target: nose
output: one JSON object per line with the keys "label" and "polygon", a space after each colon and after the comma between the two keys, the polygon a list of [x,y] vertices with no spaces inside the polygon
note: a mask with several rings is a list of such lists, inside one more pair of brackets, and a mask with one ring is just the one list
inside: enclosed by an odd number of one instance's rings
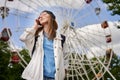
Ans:
{"label": "nose", "polygon": [[41,14],[38,18],[38,19],[42,18],[42,16]]}

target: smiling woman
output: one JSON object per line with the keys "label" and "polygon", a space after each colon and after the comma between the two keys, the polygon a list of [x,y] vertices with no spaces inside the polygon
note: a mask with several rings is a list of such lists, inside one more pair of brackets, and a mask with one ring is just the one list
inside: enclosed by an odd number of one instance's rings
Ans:
{"label": "smiling woman", "polygon": [[[107,20],[117,20],[112,17],[108,16],[106,13],[104,5],[101,1],[97,0],[68,0],[70,1],[62,0],[15,0],[11,2],[7,0],[1,0],[0,0],[0,4],[4,7],[4,9],[1,13],[5,13],[6,8],[9,8],[9,15],[4,18],[4,20],[1,19],[0,23],[3,23],[3,27],[9,26],[9,27],[12,31],[12,36],[10,40],[7,42],[16,43],[14,42],[16,41],[17,46],[19,45],[23,47],[24,46],[18,39],[19,35],[23,34],[21,39],[26,45],[29,50],[30,56],[31,56],[31,60],[29,64],[28,65],[25,61],[25,66],[23,67],[26,67],[22,75],[23,79],[29,76],[31,78],[37,78],[33,80],[38,80],[38,78],[49,78],[55,79],[59,72],[59,71],[63,71],[63,74],[59,73],[61,74],[57,77],[64,78],[59,76],[64,76],[64,70],[60,68],[63,67],[62,58],[64,58],[64,63],[69,65],[66,68],[66,75],[65,75],[67,80],[86,80],[99,79],[103,78],[105,73],[108,72],[113,78],[114,80],[114,76],[110,73],[108,68],[112,58],[112,53],[110,53],[110,55],[109,60],[107,57],[105,53],[108,48],[112,49],[112,42],[114,41],[113,36],[113,35],[110,30],[114,27],[111,28],[109,23],[107,23]],[[60,34],[64,34],[65,36],[65,42],[63,46],[61,48],[61,43],[63,38]],[[64,57],[60,57],[58,56],[62,56],[62,54],[56,54],[56,51],[60,53],[64,52]],[[33,27],[25,28],[29,26],[30,26],[33,25]],[[37,74],[39,71],[42,76]],[[44,69],[41,69],[41,64],[43,65],[42,68]],[[89,27],[86,27],[86,25],[90,25]],[[11,39],[14,39],[13,42],[12,41]],[[61,64],[58,66],[59,62]],[[6,1],[6,5],[4,2]],[[95,25],[91,25],[92,24],[96,24]],[[23,58],[22,61],[24,60]]]}
{"label": "smiling woman", "polygon": [[[20,38],[26,45],[30,52],[31,57],[31,61],[30,62],[25,69],[22,75],[23,78],[29,80],[27,79],[34,80],[64,80],[65,75],[64,62],[63,53],[62,49],[58,49],[63,46],[59,45],[61,44],[61,39],[60,35],[56,33],[56,31],[58,27],[57,22],[55,20],[55,16],[52,12],[45,10],[40,14],[39,18],[35,20],[35,23],[33,27],[28,29],[22,34]],[[36,36],[38,36],[38,38],[36,42],[36,44],[34,44],[35,40],[34,42]],[[32,47],[35,45],[36,47],[35,46],[34,51],[32,51]],[[39,25],[40,27],[37,26]],[[31,72],[32,70],[32,74]]]}

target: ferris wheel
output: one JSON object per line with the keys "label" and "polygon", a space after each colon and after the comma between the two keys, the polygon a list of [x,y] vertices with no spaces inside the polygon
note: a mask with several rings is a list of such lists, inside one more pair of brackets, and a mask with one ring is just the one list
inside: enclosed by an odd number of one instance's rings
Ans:
{"label": "ferris wheel", "polygon": [[[66,76],[65,80],[100,80],[100,79],[104,80],[104,74],[107,73],[112,77],[112,79],[116,80],[109,70],[112,57],[114,54],[112,42],[112,35],[109,23],[106,19],[105,16],[103,17],[102,10],[103,8],[99,5],[103,4],[97,0],[91,1],[93,0],[68,0],[70,1],[62,0],[4,0],[6,1],[1,1],[2,3],[0,7],[0,12],[3,23],[2,27],[3,26],[8,26],[6,20],[6,18],[10,16],[8,15],[16,16],[16,26],[18,26],[13,28],[11,27],[3,27],[3,29],[1,32],[1,40],[7,41],[10,45],[12,44],[11,50],[12,49],[16,50],[12,52],[15,54],[11,58],[13,63],[20,63],[24,68],[28,64],[19,52],[16,47],[13,40],[10,38],[15,38],[16,36],[21,34],[21,32],[27,27],[25,26],[30,26],[28,22],[28,21],[32,23],[42,10],[47,9],[53,11],[57,17],[58,25],[59,25],[59,29],[58,31],[66,36],[66,39],[64,52],[65,56],[64,57],[65,61],[68,66],[66,72]],[[23,17],[26,22],[21,21]],[[23,26],[22,22],[23,23],[25,24]],[[23,63],[20,62],[23,61]],[[12,31],[10,30],[13,29]]]}

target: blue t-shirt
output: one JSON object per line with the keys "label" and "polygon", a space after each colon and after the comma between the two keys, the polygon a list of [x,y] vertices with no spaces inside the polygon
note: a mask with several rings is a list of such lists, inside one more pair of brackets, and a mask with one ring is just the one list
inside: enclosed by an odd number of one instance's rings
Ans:
{"label": "blue t-shirt", "polygon": [[50,40],[44,35],[43,47],[44,51],[44,55],[43,68],[44,75],[45,77],[49,77],[54,78],[55,76],[55,64],[54,55],[53,44],[53,40]]}

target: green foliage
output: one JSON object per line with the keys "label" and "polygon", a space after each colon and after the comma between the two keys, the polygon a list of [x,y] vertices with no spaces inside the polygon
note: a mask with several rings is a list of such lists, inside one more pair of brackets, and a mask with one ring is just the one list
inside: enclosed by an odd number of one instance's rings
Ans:
{"label": "green foliage", "polygon": [[[120,78],[120,57],[116,55],[114,55],[111,61],[110,68],[109,66],[110,71],[114,76],[116,79],[117,80],[119,80]],[[111,80],[113,79],[111,77],[107,72],[104,77],[106,78],[104,79],[111,78]]]}
{"label": "green foliage", "polygon": [[22,66],[19,64],[14,64],[10,63],[11,53],[10,49],[7,43],[8,42],[6,42],[0,40],[0,80],[24,80],[21,78],[21,74],[23,70]]}
{"label": "green foliage", "polygon": [[26,61],[29,63],[30,59],[30,57],[28,53],[29,53],[27,49],[25,49],[25,48],[21,50],[20,53],[23,57],[25,60]]}
{"label": "green foliage", "polygon": [[[2,41],[0,41],[0,80],[24,80],[21,77],[21,75],[24,69],[23,68],[20,64],[14,64],[10,63],[11,53],[10,49],[7,43]],[[109,69],[111,73],[115,76],[116,80],[119,80],[120,78],[120,57],[118,57],[118,56],[114,54],[113,59],[112,57],[111,63]],[[30,61],[30,57],[28,53],[28,50],[24,49],[23,48],[20,52],[21,56],[22,55],[25,60],[25,61],[29,62]],[[68,68],[73,68],[73,71],[70,70],[68,73],[70,74],[74,74],[77,75],[76,71],[81,73],[82,75],[82,70],[83,72],[82,68],[81,68],[74,69],[77,67],[70,67]],[[107,78],[110,78],[112,80],[111,76],[106,72],[104,76],[104,79],[107,80]],[[90,80],[94,77],[94,73],[92,72],[90,72],[88,74],[89,79],[90,77]],[[80,57],[77,57],[77,59],[81,60],[81,58],[82,57],[84,57],[84,60],[87,60],[87,57],[84,55],[79,55]],[[84,65],[84,69],[85,67],[86,71],[89,71],[90,68],[90,66],[88,65]],[[74,80],[78,80],[77,79],[81,80],[81,77],[80,76],[76,77],[78,76],[74,76]],[[73,60],[77,55],[72,54],[72,55],[68,57],[71,58],[72,56]],[[81,64],[87,64],[87,62],[83,61],[81,61]],[[96,58],[92,58],[91,61],[96,61]],[[73,63],[76,61],[70,60],[68,61],[71,63],[72,61]],[[80,67],[82,66],[78,64],[74,64],[75,65],[76,66],[80,66]],[[69,77],[69,80],[73,80],[73,78],[71,77]],[[102,56],[100,60],[103,61],[105,61],[102,58]],[[83,74],[83,78],[86,79],[88,79],[86,78]],[[97,63],[97,65],[99,69],[99,65]],[[96,68],[95,70],[97,72],[98,72]],[[73,64],[70,64],[69,65],[73,65]],[[67,80],[67,79],[68,78],[64,79]]]}
{"label": "green foliage", "polygon": [[113,12],[110,14],[115,15],[120,15],[120,0],[101,0],[108,5],[108,10],[111,11]]}

